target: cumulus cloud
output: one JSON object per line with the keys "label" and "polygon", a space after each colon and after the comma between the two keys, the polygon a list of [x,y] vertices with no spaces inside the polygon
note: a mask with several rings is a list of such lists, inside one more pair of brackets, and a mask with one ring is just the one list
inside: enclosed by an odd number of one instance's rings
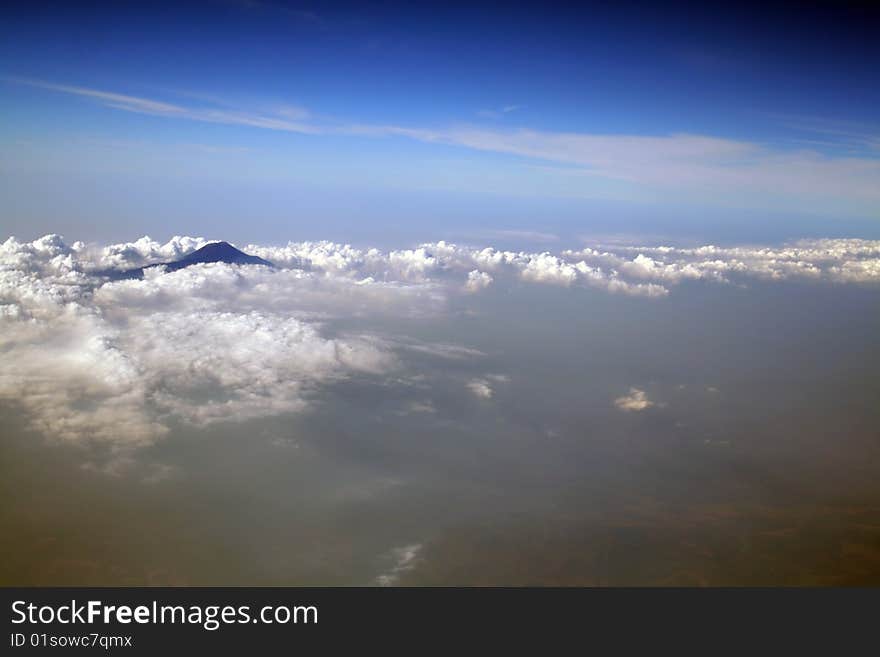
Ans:
{"label": "cumulus cloud", "polygon": [[371,343],[323,338],[314,326],[294,318],[253,311],[246,313],[200,311],[196,312],[151,313],[146,317],[130,321],[124,346],[138,357],[139,363],[147,373],[153,400],[160,408],[199,426],[223,420],[240,420],[303,410],[307,403],[305,394],[310,386],[331,381],[353,372],[381,373],[391,358]]}
{"label": "cumulus cloud", "polygon": [[790,280],[794,279],[867,284],[880,282],[880,241],[856,239],[803,240],[777,247],[754,246],[738,247],[720,247],[711,245],[689,248],[666,246],[640,246],[618,245],[604,249],[594,248],[564,251],[563,256],[569,259],[581,259],[594,265],[612,270],[626,279],[652,281],[664,285],[674,285],[686,280],[701,280],[719,282],[730,282],[737,279],[752,278],[775,280]]}
{"label": "cumulus cloud", "polygon": [[631,387],[628,394],[615,399],[614,404],[618,409],[627,412],[636,412],[645,410],[656,405],[653,401],[649,400],[645,391],[635,387]]}
{"label": "cumulus cloud", "polygon": [[491,285],[494,279],[490,274],[478,270],[469,271],[465,287],[468,292],[477,292]]}
{"label": "cumulus cloud", "polygon": [[482,378],[473,379],[466,383],[466,388],[477,397],[481,399],[491,399],[494,395],[494,390],[493,383],[508,383],[510,378],[505,375],[495,374],[490,374]]}
{"label": "cumulus cloud", "polygon": [[503,275],[529,282],[569,286],[583,285],[636,296],[663,296],[668,292],[661,285],[627,280],[618,272],[588,265],[586,261],[573,259],[564,254],[554,255],[548,252],[537,253],[504,251],[491,248],[477,248],[440,241],[421,245],[416,248],[383,252],[376,249],[359,249],[346,245],[324,242],[289,243],[286,247],[264,247],[249,245],[246,250],[278,264],[362,280],[371,283],[412,283],[446,282],[452,278],[464,279],[463,290],[473,293],[481,291]]}
{"label": "cumulus cloud", "polygon": [[296,280],[255,266],[201,265],[166,274],[156,269],[142,280],[108,281],[87,271],[122,257],[125,265],[151,254],[164,258],[181,243],[193,249],[200,241],[172,243],[158,250],[144,239],[136,246],[91,250],[69,247],[54,235],[25,245],[9,239],[0,249],[0,351],[0,398],[20,404],[35,429],[56,439],[76,443],[98,443],[117,449],[147,446],[168,432],[169,424],[176,421],[202,426],[221,421],[236,421],[306,409],[316,388],[357,374],[376,375],[394,368],[396,359],[377,337],[364,336],[331,337],[322,334],[320,322],[282,293]]}
{"label": "cumulus cloud", "polygon": [[[145,236],[133,242],[110,245],[102,248],[94,253],[92,260],[98,267],[107,268],[125,269],[138,267],[156,262],[173,261],[206,245],[208,241],[201,237],[195,237],[175,236],[166,243],[162,244]],[[86,247],[80,247],[80,252]]]}
{"label": "cumulus cloud", "polygon": [[687,281],[730,282],[740,278],[825,280],[830,282],[869,283],[880,281],[880,241],[844,239],[802,241],[778,247],[753,246],[724,248],[711,245],[693,248],[662,246],[641,246],[590,247],[578,250],[564,250],[560,253],[509,251],[452,244],[443,241],[422,245],[414,249],[384,252],[373,249],[365,250],[329,243],[291,244],[282,249],[264,249],[258,254],[269,259],[276,255],[291,262],[338,274],[368,276],[372,281],[437,282],[463,276],[467,292],[477,292],[504,275],[529,282],[567,286],[585,286],[633,296],[662,297],[669,293],[669,288]]}

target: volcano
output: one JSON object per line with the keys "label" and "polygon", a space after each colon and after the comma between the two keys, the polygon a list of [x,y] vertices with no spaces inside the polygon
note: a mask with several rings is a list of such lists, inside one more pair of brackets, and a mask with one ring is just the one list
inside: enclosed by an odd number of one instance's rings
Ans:
{"label": "volcano", "polygon": [[165,267],[167,272],[176,271],[195,264],[223,262],[222,263],[245,265],[259,265],[274,267],[272,263],[259,257],[247,254],[224,241],[210,243],[176,261],[157,263],[129,270],[108,270],[97,273],[113,279],[142,279],[146,269],[156,267]]}
{"label": "volcano", "polygon": [[208,244],[179,260],[168,263],[160,263],[152,266],[165,266],[167,271],[174,271],[195,264],[221,262],[231,264],[251,264],[269,266],[273,266],[271,262],[256,256],[246,254],[225,241],[221,241]]}

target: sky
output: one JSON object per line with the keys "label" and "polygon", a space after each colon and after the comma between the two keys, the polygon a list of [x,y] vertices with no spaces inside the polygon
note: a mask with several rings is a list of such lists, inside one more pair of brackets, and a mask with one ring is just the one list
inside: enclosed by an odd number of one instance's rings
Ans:
{"label": "sky", "polygon": [[875,80],[880,48],[869,29],[875,13],[865,7],[824,5],[705,8],[639,3],[522,6],[299,3],[221,0],[203,3],[12,3],[0,24],[0,232],[29,240],[56,231],[73,240],[129,240],[145,234],[164,240],[177,234],[283,243],[291,239],[323,239],[398,246],[425,239],[477,240],[500,235],[631,236],[736,242],[816,237],[877,237],[880,201],[880,90]]}
{"label": "sky", "polygon": [[[0,546],[0,584],[861,585],[880,583],[880,380],[880,130],[876,12],[849,5],[706,9],[667,4],[518,5],[320,4],[219,0],[199,3],[6,3],[0,21],[0,523],[12,538]],[[165,268],[219,239],[272,264],[205,262]]]}

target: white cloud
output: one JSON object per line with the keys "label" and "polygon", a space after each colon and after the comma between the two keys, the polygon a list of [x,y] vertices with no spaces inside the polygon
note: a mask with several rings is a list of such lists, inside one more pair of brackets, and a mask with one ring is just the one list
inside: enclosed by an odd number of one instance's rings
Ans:
{"label": "white cloud", "polygon": [[[260,267],[240,267],[217,264],[192,267],[166,274],[156,269],[143,279],[108,282],[82,272],[111,259],[128,264],[143,257],[144,251],[165,259],[167,252],[139,241],[142,248],[71,249],[52,236],[24,244],[9,240],[0,247],[0,351],[0,398],[20,403],[35,429],[56,439],[82,444],[99,443],[118,450],[148,445],[167,433],[170,422],[181,421],[197,425],[300,411],[308,407],[310,395],[319,387],[360,373],[378,375],[395,367],[395,358],[379,339],[355,336],[325,337],[313,315],[300,309],[290,288],[301,279]],[[186,251],[200,242],[184,241]],[[303,275],[308,288],[311,275]]]}
{"label": "white cloud", "polygon": [[475,379],[466,383],[467,389],[477,397],[483,399],[491,399],[493,395],[493,390],[489,381],[482,379]]}
{"label": "white cloud", "polygon": [[653,401],[649,400],[645,391],[635,387],[631,387],[628,394],[614,399],[614,405],[619,409],[626,412],[636,412],[645,410],[656,405]]}
{"label": "white cloud", "polygon": [[468,277],[465,285],[465,289],[470,292],[477,292],[491,285],[494,279],[490,274],[477,270],[473,270],[468,273]]}
{"label": "white cloud", "polygon": [[486,356],[485,352],[464,346],[441,343],[413,342],[397,342],[396,344],[399,348],[440,358],[454,360],[458,360],[478,358]]}
{"label": "white cloud", "polygon": [[307,404],[306,393],[310,387],[342,378],[353,372],[381,373],[390,363],[390,357],[371,343],[323,338],[313,325],[295,319],[262,312],[236,313],[203,311],[192,313],[181,312],[155,313],[130,321],[126,345],[149,375],[147,382],[158,407],[194,424],[203,425],[218,421],[241,420],[304,410]]}
{"label": "white cloud", "polygon": [[301,108],[283,107],[271,113],[263,113],[246,110],[242,111],[210,106],[189,107],[141,97],[78,86],[57,84],[38,80],[24,79],[8,79],[10,81],[57,92],[94,99],[111,108],[130,112],[211,123],[246,126],[272,130],[309,134],[315,134],[321,131],[307,122],[308,113]]}
{"label": "white cloud", "polygon": [[121,269],[134,268],[146,264],[165,261],[173,261],[205,245],[209,241],[199,237],[198,238],[175,236],[163,245],[148,236],[144,236],[134,242],[110,245],[100,250],[97,255],[95,264],[103,268],[117,268]]}
{"label": "white cloud", "polygon": [[720,247],[712,245],[688,248],[665,246],[634,246],[622,245],[608,246],[605,251],[594,248],[562,252],[566,259],[581,259],[612,271],[625,278],[655,281],[669,286],[688,280],[704,280],[720,282],[729,282],[737,278],[755,278],[777,280],[798,279],[867,284],[880,282],[880,241],[855,239],[820,239],[800,241],[777,247],[750,246],[744,247]]}

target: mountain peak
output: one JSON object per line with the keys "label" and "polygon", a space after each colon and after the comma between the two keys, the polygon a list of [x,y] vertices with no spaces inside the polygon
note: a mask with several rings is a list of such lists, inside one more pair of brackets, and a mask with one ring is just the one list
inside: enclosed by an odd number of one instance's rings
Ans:
{"label": "mountain peak", "polygon": [[113,279],[142,278],[145,269],[154,267],[163,266],[169,272],[178,270],[195,264],[206,263],[252,264],[274,267],[272,263],[262,258],[245,253],[225,241],[218,241],[209,243],[176,261],[152,264],[125,271],[109,270],[100,273]]}
{"label": "mountain peak", "polygon": [[193,264],[221,262],[232,264],[255,264],[273,266],[270,262],[256,256],[248,255],[225,241],[218,241],[209,243],[177,261],[170,263],[164,263],[168,271],[173,271]]}

